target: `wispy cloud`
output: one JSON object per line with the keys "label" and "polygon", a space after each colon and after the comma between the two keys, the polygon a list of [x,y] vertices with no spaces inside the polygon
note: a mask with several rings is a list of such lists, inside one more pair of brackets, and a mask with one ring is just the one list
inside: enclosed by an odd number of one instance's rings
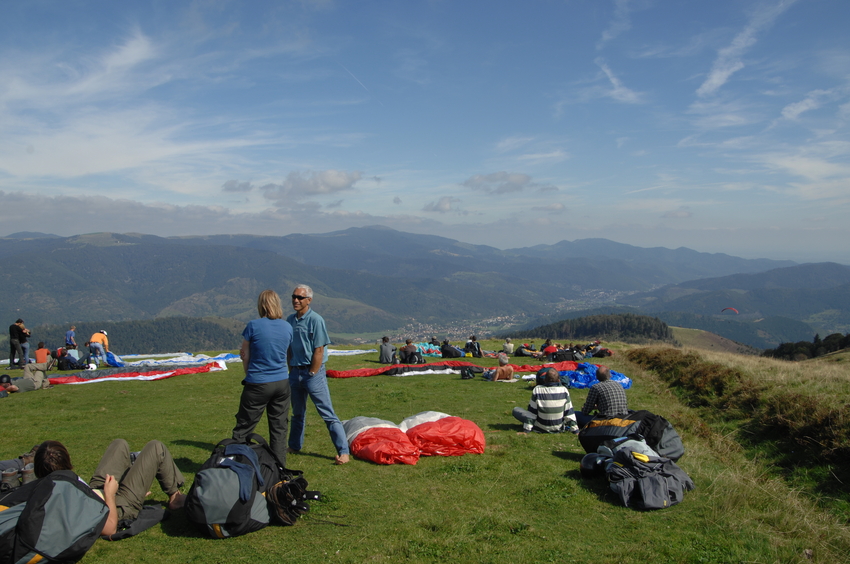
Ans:
{"label": "wispy cloud", "polygon": [[566,208],[563,204],[559,203],[551,203],[546,205],[532,207],[531,210],[535,211],[539,211],[551,214],[561,214],[565,212]]}
{"label": "wispy cloud", "polygon": [[756,43],[758,34],[770,27],[778,17],[794,4],[798,0],[783,0],[771,6],[760,9],[751,17],[747,25],[733,39],[729,45],[719,50],[718,54],[706,79],[697,90],[698,97],[705,97],[715,94],[730,78],[733,74],[743,69],[745,65],[743,57],[747,50]]}
{"label": "wispy cloud", "polygon": [[525,137],[513,136],[501,140],[497,143],[495,148],[498,153],[504,153],[516,150],[534,141],[534,137]]}
{"label": "wispy cloud", "polygon": [[836,97],[835,93],[831,90],[815,90],[808,93],[805,99],[788,105],[783,108],[781,114],[783,118],[791,120],[797,120],[802,113],[820,108],[825,101],[831,100]]}
{"label": "wispy cloud", "polygon": [[522,191],[527,188],[536,186],[528,175],[519,173],[510,173],[503,171],[484,175],[475,175],[463,182],[463,186],[476,190],[482,191],[488,194],[504,194]]}
{"label": "wispy cloud", "polygon": [[532,164],[554,163],[563,161],[568,159],[572,156],[564,150],[557,149],[552,151],[544,153],[530,153],[517,156],[518,160]]}
{"label": "wispy cloud", "polygon": [[606,76],[612,88],[603,90],[604,95],[621,102],[633,104],[642,102],[642,95],[626,87],[605,62],[601,57],[594,60]]}
{"label": "wispy cloud", "polygon": [[607,43],[631,28],[631,24],[629,10],[629,0],[614,0],[615,5],[614,16],[607,29],[603,32],[601,37],[596,46],[596,50],[601,50]]}

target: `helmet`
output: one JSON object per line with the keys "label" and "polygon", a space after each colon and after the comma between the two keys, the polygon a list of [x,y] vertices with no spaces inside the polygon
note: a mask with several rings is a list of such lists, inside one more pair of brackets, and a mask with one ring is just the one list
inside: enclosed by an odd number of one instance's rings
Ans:
{"label": "helmet", "polygon": [[11,377],[7,374],[2,374],[4,375],[0,375],[0,384],[7,384],[11,383]]}
{"label": "helmet", "polygon": [[108,335],[106,330],[101,330],[101,333],[105,334],[103,335]]}
{"label": "helmet", "polygon": [[602,476],[605,472],[606,462],[610,460],[608,457],[595,453],[588,453],[582,459],[580,465],[580,471],[583,478],[591,478],[597,476]]}

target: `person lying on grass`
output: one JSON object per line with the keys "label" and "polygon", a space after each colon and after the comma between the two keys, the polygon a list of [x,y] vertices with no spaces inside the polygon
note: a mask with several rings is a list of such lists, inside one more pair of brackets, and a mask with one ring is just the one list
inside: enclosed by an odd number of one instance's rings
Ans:
{"label": "person lying on grass", "polygon": [[512,413],[514,417],[523,423],[523,433],[534,431],[546,433],[556,433],[568,430],[574,433],[578,433],[578,427],[572,407],[569,391],[561,382],[560,375],[556,369],[550,368],[546,373],[544,383],[536,386],[532,392],[532,397],[527,410],[515,406]]}
{"label": "person lying on grass", "polygon": [[[115,439],[108,447],[88,485],[96,494],[102,498],[109,509],[109,515],[101,533],[102,537],[116,534],[120,520],[134,520],[139,514],[154,478],[158,479],[161,488],[169,496],[168,509],[175,510],[184,507],[186,496],[179,489],[185,481],[166,446],[161,441],[151,440],[132,460],[127,440]],[[58,470],[73,470],[69,452],[60,441],[47,440],[40,445],[34,454],[34,471],[38,479]]]}

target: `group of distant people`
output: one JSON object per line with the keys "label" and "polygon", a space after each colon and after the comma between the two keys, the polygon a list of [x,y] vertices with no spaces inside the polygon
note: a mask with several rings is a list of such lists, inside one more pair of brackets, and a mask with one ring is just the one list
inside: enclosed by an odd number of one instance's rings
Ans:
{"label": "group of distant people", "polygon": [[35,362],[29,362],[29,339],[32,332],[26,328],[23,320],[19,319],[9,327],[10,339],[10,348],[9,369],[23,369],[22,377],[11,378],[8,374],[0,375],[0,397],[6,397],[11,393],[32,391],[52,387],[45,374],[52,369],[71,370],[89,368],[91,364],[99,365],[101,360],[106,363],[106,355],[109,351],[108,331],[102,330],[95,332],[80,351],[78,349],[76,339],[76,327],[72,324],[65,335],[65,346],[53,352],[46,347],[44,342],[39,342],[34,352]]}
{"label": "group of distant people", "polygon": [[[562,384],[559,371],[551,367],[542,374],[532,392],[532,397],[527,409],[515,407],[512,415],[523,423],[523,432],[536,431],[546,433],[568,431],[576,433],[596,416],[607,418],[624,416],[629,413],[625,391],[619,383],[610,379],[610,368],[601,364],[596,371],[598,383],[592,386],[581,410],[573,410],[568,388]],[[596,340],[584,345],[573,345],[563,346],[548,339],[538,352],[532,344],[522,344],[516,350],[511,338],[506,338],[501,351],[496,355],[499,367],[484,371],[483,378],[492,381],[513,381],[515,376],[514,369],[509,363],[509,355],[526,356],[540,360],[553,360],[570,353],[570,360],[578,360],[595,356],[610,356],[610,350],[602,348],[600,340]],[[408,338],[405,345],[398,349],[389,342],[389,337],[385,336],[380,343],[379,362],[383,364],[412,364],[416,357],[410,357],[418,349]],[[472,334],[463,349],[453,346],[446,339],[440,344],[442,356],[446,358],[459,358],[468,353],[478,358],[484,355],[476,336]],[[439,343],[435,337],[433,343]]]}
{"label": "group of distant people", "polygon": [[583,345],[570,343],[566,346],[559,343],[553,343],[551,339],[547,339],[538,351],[533,343],[525,343],[516,348],[514,353],[514,345],[508,337],[503,346],[503,350],[520,357],[527,357],[547,361],[558,361],[571,360],[578,361],[593,357],[600,358],[611,356],[613,352],[602,346],[599,340]]}

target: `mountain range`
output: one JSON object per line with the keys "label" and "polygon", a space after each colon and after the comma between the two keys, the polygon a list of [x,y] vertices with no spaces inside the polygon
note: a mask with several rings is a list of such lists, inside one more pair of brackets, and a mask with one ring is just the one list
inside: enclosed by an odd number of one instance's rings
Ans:
{"label": "mountain range", "polygon": [[[390,332],[418,326],[425,334],[472,325],[502,329],[556,321],[605,308],[654,315],[666,321],[731,327],[739,341],[762,349],[786,340],[802,340],[850,329],[850,267],[831,263],[807,264],[697,252],[689,249],[641,248],[602,239],[589,239],[505,250],[434,236],[413,234],[376,226],[319,234],[294,234],[283,236],[223,235],[165,238],[142,234],[99,233],[67,237],[28,232],[0,238],[0,307],[10,318],[23,317],[29,326],[87,321],[143,320],[164,317],[222,317],[245,321],[256,316],[255,298],[263,288],[276,288],[284,297],[297,282],[311,285],[316,293],[314,308],[325,316],[332,334]],[[720,312],[732,306],[740,313]]]}

